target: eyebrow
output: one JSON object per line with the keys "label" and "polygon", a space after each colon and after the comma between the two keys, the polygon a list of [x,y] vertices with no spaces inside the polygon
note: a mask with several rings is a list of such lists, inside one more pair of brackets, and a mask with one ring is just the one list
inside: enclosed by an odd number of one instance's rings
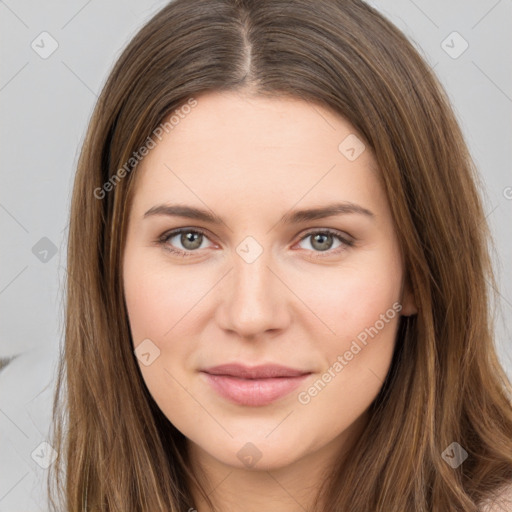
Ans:
{"label": "eyebrow", "polygon": [[[286,225],[321,219],[333,216],[349,214],[358,214],[366,216],[374,220],[376,215],[369,210],[359,205],[349,202],[342,202],[340,203],[333,203],[323,207],[298,210],[287,212],[278,223]],[[155,215],[174,216],[187,218],[205,222],[215,225],[225,224],[224,220],[212,212],[207,210],[184,205],[178,205],[162,204],[151,207],[144,215],[144,219]]]}

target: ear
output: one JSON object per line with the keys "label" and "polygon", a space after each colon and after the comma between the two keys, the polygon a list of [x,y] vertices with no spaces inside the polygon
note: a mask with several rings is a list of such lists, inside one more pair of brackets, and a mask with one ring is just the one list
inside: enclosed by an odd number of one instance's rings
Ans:
{"label": "ear", "polygon": [[402,296],[401,301],[402,307],[401,316],[411,316],[417,314],[418,312],[416,303],[409,277],[407,276],[404,282],[402,289]]}

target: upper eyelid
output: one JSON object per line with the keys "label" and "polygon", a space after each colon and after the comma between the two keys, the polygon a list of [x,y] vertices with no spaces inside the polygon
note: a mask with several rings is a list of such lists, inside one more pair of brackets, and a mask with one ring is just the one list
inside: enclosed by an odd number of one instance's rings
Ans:
{"label": "upper eyelid", "polygon": [[181,233],[186,232],[197,232],[204,235],[210,239],[211,237],[208,230],[203,228],[187,227],[182,228],[178,228],[174,229],[165,232],[158,238],[165,240],[173,237]]}

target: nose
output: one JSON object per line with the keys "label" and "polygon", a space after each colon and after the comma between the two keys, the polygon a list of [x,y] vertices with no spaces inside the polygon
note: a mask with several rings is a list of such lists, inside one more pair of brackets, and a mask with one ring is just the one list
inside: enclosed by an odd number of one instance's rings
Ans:
{"label": "nose", "polygon": [[218,324],[222,329],[237,333],[240,337],[253,339],[270,332],[276,333],[286,328],[290,321],[289,299],[293,294],[275,268],[270,252],[265,250],[255,261],[246,260],[238,254],[234,254],[232,269],[225,277],[218,291],[219,299],[216,315]]}

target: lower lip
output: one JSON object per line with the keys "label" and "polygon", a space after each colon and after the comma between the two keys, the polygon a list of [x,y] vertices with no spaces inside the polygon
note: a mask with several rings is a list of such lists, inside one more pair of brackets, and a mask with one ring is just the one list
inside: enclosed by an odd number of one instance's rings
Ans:
{"label": "lower lip", "polygon": [[221,375],[212,375],[202,371],[207,380],[216,392],[225,398],[239,405],[250,406],[262,406],[267,405],[287,395],[301,384],[309,374],[293,377],[287,377],[256,379],[245,379]]}

